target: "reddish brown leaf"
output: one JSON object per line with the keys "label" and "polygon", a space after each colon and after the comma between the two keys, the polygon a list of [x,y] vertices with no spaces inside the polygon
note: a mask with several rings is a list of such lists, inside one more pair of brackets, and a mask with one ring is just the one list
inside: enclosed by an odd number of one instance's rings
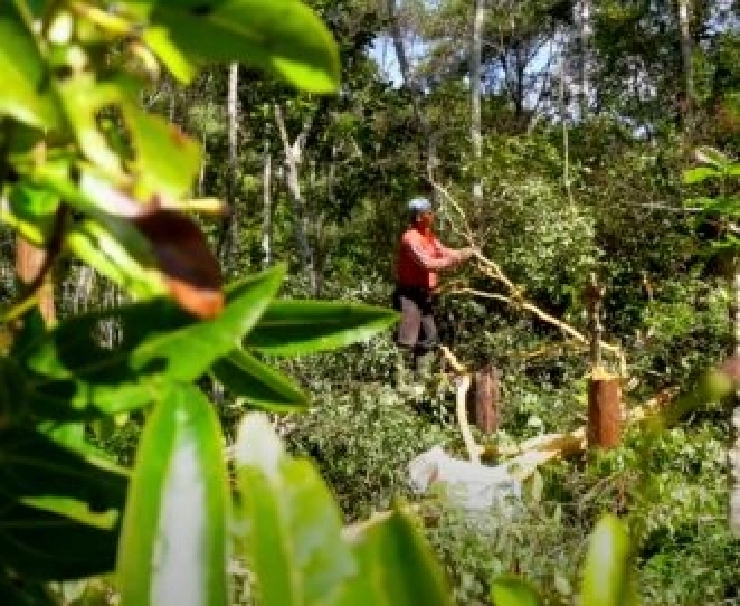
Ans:
{"label": "reddish brown leaf", "polygon": [[148,239],[167,282],[171,294],[182,308],[202,319],[212,319],[222,311],[225,301],[219,264],[198,225],[190,218],[178,211],[160,208],[156,207],[131,220]]}

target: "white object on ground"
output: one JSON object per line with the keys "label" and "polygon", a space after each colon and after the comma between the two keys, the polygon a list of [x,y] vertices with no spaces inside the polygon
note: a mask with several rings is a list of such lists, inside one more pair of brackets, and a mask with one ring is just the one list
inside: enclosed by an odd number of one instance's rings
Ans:
{"label": "white object on ground", "polygon": [[503,510],[508,510],[514,500],[515,504],[521,501],[521,482],[511,472],[507,463],[492,467],[456,459],[446,454],[441,446],[435,446],[412,460],[409,465],[409,474],[412,489],[420,494],[426,493],[433,484],[438,483],[445,485],[446,493],[449,498],[463,509],[470,511],[490,510],[499,507]]}

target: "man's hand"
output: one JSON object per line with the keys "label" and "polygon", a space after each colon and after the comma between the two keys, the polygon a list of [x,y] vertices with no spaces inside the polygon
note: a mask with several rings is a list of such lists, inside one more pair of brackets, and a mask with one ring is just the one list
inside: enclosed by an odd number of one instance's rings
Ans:
{"label": "man's hand", "polygon": [[461,257],[463,261],[466,261],[479,255],[480,255],[480,249],[476,247],[468,247],[461,250]]}

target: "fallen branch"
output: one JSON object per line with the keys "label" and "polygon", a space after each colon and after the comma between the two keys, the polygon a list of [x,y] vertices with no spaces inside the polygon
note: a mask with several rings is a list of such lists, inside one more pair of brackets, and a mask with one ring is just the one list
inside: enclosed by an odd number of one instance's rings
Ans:
{"label": "fallen branch", "polygon": [[475,464],[480,464],[480,454],[483,449],[477,445],[471,431],[467,418],[467,407],[466,396],[471,383],[470,375],[465,374],[458,378],[456,382],[456,412],[459,425],[470,461]]}
{"label": "fallen branch", "polygon": [[[516,445],[507,445],[489,448],[485,452],[485,456],[516,457],[529,453],[538,452],[548,457],[544,460],[551,460],[552,458],[569,456],[584,451],[587,447],[587,440],[586,427],[582,426],[570,432],[546,434],[532,438]],[[678,389],[669,389],[658,394],[643,404],[632,408],[627,411],[627,423],[634,423],[643,421],[660,412],[678,393]]]}
{"label": "fallen branch", "polygon": [[[554,317],[523,297],[523,289],[512,282],[498,264],[484,256],[481,252],[476,252],[479,272],[503,284],[509,292],[509,296],[502,294],[485,292],[465,287],[445,291],[450,294],[466,294],[498,300],[516,308],[523,309],[533,314],[543,321],[555,326],[581,343],[588,343],[588,338],[574,327]],[[463,238],[468,245],[480,250],[476,243],[476,239],[461,205],[445,188],[430,178],[431,183],[435,190],[442,195],[459,216],[460,225],[451,220],[452,230]],[[619,361],[621,375],[626,376],[626,358],[622,349],[617,346],[600,341],[601,347],[615,355]]]}

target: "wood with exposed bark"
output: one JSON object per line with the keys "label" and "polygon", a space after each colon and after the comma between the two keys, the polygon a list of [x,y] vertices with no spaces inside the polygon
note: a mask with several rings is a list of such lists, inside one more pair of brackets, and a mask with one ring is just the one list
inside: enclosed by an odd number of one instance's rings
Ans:
{"label": "wood with exposed bark", "polygon": [[621,380],[616,377],[613,378],[591,378],[588,382],[588,414],[587,437],[589,447],[610,448],[617,446],[621,441],[624,423],[621,399]]}
{"label": "wood with exposed bark", "polygon": [[485,435],[492,435],[498,430],[500,421],[501,392],[500,387],[500,371],[491,364],[487,364],[473,374],[473,384],[474,388],[470,393],[468,404],[468,413],[474,420],[475,426]]}

